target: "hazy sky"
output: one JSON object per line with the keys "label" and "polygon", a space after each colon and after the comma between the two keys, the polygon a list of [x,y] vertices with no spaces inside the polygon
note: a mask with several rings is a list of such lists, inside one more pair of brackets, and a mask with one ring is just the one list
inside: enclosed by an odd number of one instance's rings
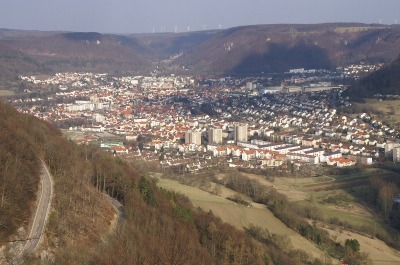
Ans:
{"label": "hazy sky", "polygon": [[0,28],[39,30],[92,31],[104,33],[131,33],[146,32],[175,31],[175,26],[179,31],[187,31],[189,26],[191,30],[214,29],[219,27],[226,28],[242,25],[283,23],[287,24],[302,23],[343,22],[353,22],[376,23],[381,19],[383,24],[394,24],[396,19],[400,19],[400,0],[195,0],[57,0],[0,0]]}

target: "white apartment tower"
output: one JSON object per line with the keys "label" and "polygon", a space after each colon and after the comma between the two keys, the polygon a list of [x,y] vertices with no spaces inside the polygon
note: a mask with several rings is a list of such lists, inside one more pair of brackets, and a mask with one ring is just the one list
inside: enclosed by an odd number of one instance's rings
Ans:
{"label": "white apartment tower", "polygon": [[239,142],[246,142],[248,141],[247,128],[247,124],[236,124],[234,127],[234,141]]}
{"label": "white apartment tower", "polygon": [[393,150],[393,161],[396,162],[400,162],[400,147],[395,147]]}
{"label": "white apartment tower", "polygon": [[201,145],[201,132],[188,131],[186,132],[185,133],[185,143],[188,144],[192,144]]}
{"label": "white apartment tower", "polygon": [[218,128],[210,128],[208,131],[208,140],[209,144],[221,144],[222,142],[222,129]]}
{"label": "white apartment tower", "polygon": [[394,149],[400,147],[400,143],[393,142],[389,142],[385,144],[385,157],[390,157],[394,156]]}

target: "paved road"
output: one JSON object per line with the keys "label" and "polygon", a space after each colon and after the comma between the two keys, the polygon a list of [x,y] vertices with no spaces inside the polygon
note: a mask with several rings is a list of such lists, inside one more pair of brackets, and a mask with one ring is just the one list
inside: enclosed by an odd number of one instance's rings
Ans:
{"label": "paved road", "polygon": [[42,166],[41,183],[40,194],[38,194],[38,199],[37,208],[35,214],[31,223],[30,232],[27,240],[23,248],[12,262],[13,265],[17,265],[22,263],[23,257],[32,253],[33,253],[39,244],[42,235],[44,231],[47,219],[49,214],[53,192],[53,181],[49,171],[45,163],[42,161]]}
{"label": "paved road", "polygon": [[117,200],[113,198],[107,194],[103,193],[103,194],[106,198],[112,205],[116,211],[117,213],[117,217],[116,224],[114,228],[114,231],[120,224],[121,226],[122,221],[126,218],[126,216],[123,205]]}

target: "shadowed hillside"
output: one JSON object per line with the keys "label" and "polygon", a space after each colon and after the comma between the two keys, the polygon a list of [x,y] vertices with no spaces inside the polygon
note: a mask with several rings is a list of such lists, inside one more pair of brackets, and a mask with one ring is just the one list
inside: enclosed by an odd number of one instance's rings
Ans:
{"label": "shadowed hillside", "polygon": [[362,79],[351,87],[349,91],[350,96],[358,97],[372,97],[376,94],[387,95],[400,95],[400,57],[389,65],[377,71]]}
{"label": "shadowed hillside", "polygon": [[328,68],[355,63],[362,61],[370,63],[385,62],[391,62],[397,57],[400,46],[400,28],[395,26],[380,27],[376,25],[354,24],[318,24],[314,25],[266,25],[239,27],[218,32],[208,40],[190,50],[177,59],[176,63],[185,66],[194,72],[198,71],[207,73],[212,72],[221,74],[250,73],[259,73],[267,71],[286,71],[291,68],[301,67],[308,68]]}
{"label": "shadowed hillside", "polygon": [[232,69],[232,73],[237,74],[248,74],[265,72],[272,73],[281,73],[286,71],[289,69],[299,68],[314,69],[329,69],[333,67],[325,51],[319,47],[314,45],[298,44],[292,47],[288,47],[283,45],[271,44],[267,48],[265,53],[259,54],[254,54],[247,57],[245,59]]}
{"label": "shadowed hillside", "polygon": [[387,25],[347,23],[331,23],[329,24],[295,25],[261,25],[237,27],[224,30],[215,30],[191,32],[120,35],[89,32],[68,33],[0,30],[0,54],[10,50],[19,53],[21,58],[17,57],[9,63],[1,65],[7,70],[0,72],[0,76],[9,76],[14,74],[66,71],[119,72],[148,73],[158,67],[166,73],[217,74],[255,74],[263,72],[286,71],[291,68],[331,68],[360,62],[373,63],[388,63],[397,58],[400,47],[400,27],[396,25]]}

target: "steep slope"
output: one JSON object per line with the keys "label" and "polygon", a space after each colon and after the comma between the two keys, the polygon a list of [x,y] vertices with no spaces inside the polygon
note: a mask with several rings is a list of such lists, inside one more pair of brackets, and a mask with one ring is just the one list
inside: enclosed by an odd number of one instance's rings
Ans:
{"label": "steep slope", "polygon": [[43,73],[48,72],[49,68],[30,57],[21,52],[7,46],[0,42],[0,79],[6,78],[7,79],[13,79],[17,76],[23,73],[25,74],[36,73]]}
{"label": "steep slope", "polygon": [[175,62],[193,71],[224,74],[251,74],[265,72],[280,72],[299,67],[310,68],[330,68],[340,65],[344,65],[364,61],[371,63],[380,62],[390,62],[395,58],[400,47],[400,28],[395,26],[386,26],[358,24],[318,24],[314,25],[263,25],[232,28],[219,32],[206,41],[184,54]]}
{"label": "steep slope", "polygon": [[362,97],[366,98],[368,97],[372,97],[376,94],[387,95],[400,95],[400,56],[397,59],[389,65],[379,70],[360,80],[351,87],[349,91],[349,94],[354,97]]}
{"label": "steep slope", "polygon": [[[28,236],[26,227],[31,220],[32,212],[35,208],[36,193],[38,189],[39,175],[41,167],[39,156],[43,159],[49,167],[54,177],[54,184],[55,194],[53,199],[52,208],[42,245],[38,253],[42,250],[46,250],[46,254],[57,253],[58,249],[80,244],[89,245],[99,242],[102,237],[108,233],[110,221],[114,218],[115,211],[102,194],[98,192],[89,179],[84,179],[87,164],[80,162],[79,154],[76,149],[75,145],[65,140],[57,129],[49,124],[28,115],[18,113],[11,107],[0,102],[0,219],[0,237],[1,245],[6,247],[3,252],[4,256],[0,256],[0,264],[13,259],[15,254],[20,253],[15,249],[20,247],[20,239],[26,239]],[[10,241],[15,241],[15,243],[5,245]],[[33,263],[33,259],[27,263]]]}
{"label": "steep slope", "polygon": [[22,119],[17,117],[14,110],[11,107],[0,104],[0,221],[0,238],[2,242],[10,240],[10,236],[16,233],[18,228],[26,226],[31,214],[31,209],[36,197],[35,194],[38,188],[40,168],[40,162],[35,154],[35,150],[30,143],[31,138],[27,132],[27,127]]}
{"label": "steep slope", "polygon": [[[12,34],[2,34],[6,36],[0,37],[0,53],[11,49],[38,64],[46,66],[46,69],[34,68],[32,72],[42,72],[47,69],[47,72],[66,71],[82,71],[105,72],[128,71],[147,71],[151,65],[150,60],[155,58],[155,52],[143,45],[134,37],[130,37],[115,35],[105,35],[97,33],[67,33],[37,34],[27,35],[23,32],[20,36],[16,33]],[[23,73],[26,69],[20,69],[20,64],[18,61],[10,66],[15,73]]]}

